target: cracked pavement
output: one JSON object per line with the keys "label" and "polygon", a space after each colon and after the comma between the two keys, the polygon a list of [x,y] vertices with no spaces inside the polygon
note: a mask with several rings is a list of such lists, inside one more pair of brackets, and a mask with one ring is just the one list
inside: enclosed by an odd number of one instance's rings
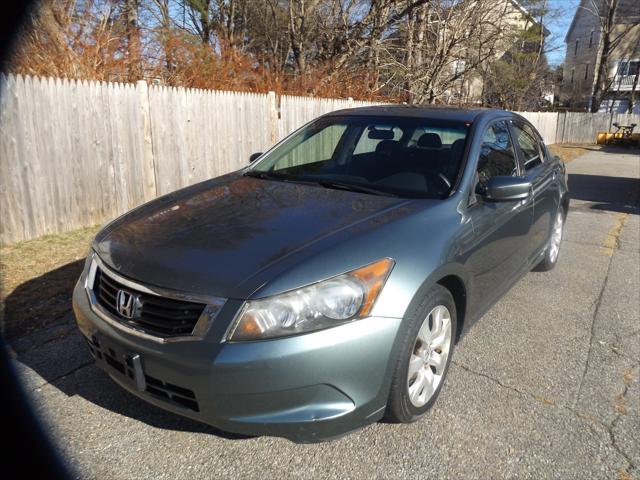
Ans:
{"label": "cracked pavement", "polygon": [[46,330],[12,340],[15,362],[36,409],[73,472],[83,478],[349,478],[506,478],[619,479],[640,478],[640,179],[640,158],[628,150],[592,151],[568,164],[572,200],[559,262],[553,272],[528,274],[467,333],[457,346],[446,384],[434,408],[422,420],[410,425],[376,424],[332,442],[301,446],[279,438],[238,438],[158,409],[125,392],[94,366],[70,314]]}

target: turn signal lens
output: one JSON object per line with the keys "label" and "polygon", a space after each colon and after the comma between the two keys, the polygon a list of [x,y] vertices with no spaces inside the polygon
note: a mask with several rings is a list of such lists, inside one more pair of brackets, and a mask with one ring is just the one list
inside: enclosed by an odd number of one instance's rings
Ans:
{"label": "turn signal lens", "polygon": [[342,324],[369,315],[379,294],[383,287],[394,264],[393,260],[386,258],[363,267],[299,289],[271,297],[246,302],[227,335],[228,341],[246,341],[280,337],[320,330]]}
{"label": "turn signal lens", "polygon": [[358,314],[361,317],[367,316],[372,309],[375,301],[383,286],[394,263],[391,259],[386,258],[379,261],[351,272],[351,275],[358,279],[365,287],[366,296]]}

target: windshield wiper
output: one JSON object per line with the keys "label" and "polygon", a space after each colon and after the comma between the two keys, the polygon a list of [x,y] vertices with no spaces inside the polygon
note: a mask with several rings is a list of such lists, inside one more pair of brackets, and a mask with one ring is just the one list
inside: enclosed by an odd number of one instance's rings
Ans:
{"label": "windshield wiper", "polygon": [[269,172],[253,170],[247,170],[241,175],[255,178],[294,183],[312,185],[318,183],[314,181],[309,181],[292,176],[280,174],[276,174]]}
{"label": "windshield wiper", "polygon": [[332,181],[322,181],[320,180],[316,182],[322,186],[326,188],[331,188],[344,190],[370,194],[384,196],[388,196],[397,197],[398,195],[385,191],[378,189],[355,184],[351,184]]}
{"label": "windshield wiper", "polygon": [[295,183],[311,185],[316,184],[328,188],[364,193],[382,196],[388,196],[397,197],[398,195],[378,189],[365,186],[326,180],[318,180],[303,178],[298,178],[294,176],[282,175],[272,173],[263,171],[252,170],[248,170],[243,173],[243,176],[248,176],[261,179],[281,181]]}
{"label": "windshield wiper", "polygon": [[278,177],[271,174],[267,172],[254,170],[246,170],[242,175],[256,178],[265,179],[279,179]]}

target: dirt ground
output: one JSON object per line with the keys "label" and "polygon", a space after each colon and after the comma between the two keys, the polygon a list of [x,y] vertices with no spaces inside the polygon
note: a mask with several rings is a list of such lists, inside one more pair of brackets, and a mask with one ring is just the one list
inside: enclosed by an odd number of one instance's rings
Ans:
{"label": "dirt ground", "polygon": [[551,153],[558,156],[566,163],[568,163],[578,156],[590,151],[597,151],[601,149],[601,146],[590,144],[554,144],[548,146]]}
{"label": "dirt ground", "polygon": [[9,338],[36,330],[55,323],[59,318],[69,311],[73,287],[80,273],[92,239],[99,227],[95,226],[61,234],[43,236],[33,240],[20,242],[10,245],[0,246],[0,266],[1,278],[0,301],[2,305],[4,321],[4,335]]}

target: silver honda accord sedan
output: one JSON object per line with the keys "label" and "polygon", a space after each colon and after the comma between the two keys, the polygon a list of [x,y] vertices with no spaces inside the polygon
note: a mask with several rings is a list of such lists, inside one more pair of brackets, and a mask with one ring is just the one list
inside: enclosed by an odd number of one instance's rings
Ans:
{"label": "silver honda accord sedan", "polygon": [[98,365],[125,389],[154,405],[231,432],[250,435],[276,435],[302,443],[330,439],[385,417],[394,422],[411,422],[421,417],[434,403],[444,383],[457,339],[530,269],[550,270],[557,262],[568,205],[566,171],[560,159],[551,156],[538,132],[522,116],[498,110],[468,110],[398,106],[344,110],[325,115],[304,126],[264,154],[255,154],[247,168],[173,192],[134,209],[105,226],[96,237],[73,296],[76,320]]}

